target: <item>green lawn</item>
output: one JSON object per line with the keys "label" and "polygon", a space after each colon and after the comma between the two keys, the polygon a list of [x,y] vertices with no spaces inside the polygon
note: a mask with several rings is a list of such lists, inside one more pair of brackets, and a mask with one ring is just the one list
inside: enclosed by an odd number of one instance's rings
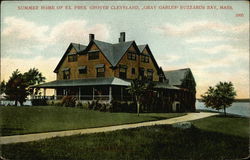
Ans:
{"label": "green lawn", "polygon": [[0,107],[0,119],[1,135],[11,135],[33,133],[44,132],[65,130],[96,127],[123,124],[133,123],[163,119],[175,117],[185,115],[185,113],[146,113],[142,114],[138,117],[135,113],[116,113],[102,112],[83,109],[76,108],[72,108],[49,106],[41,106],[39,107]]}
{"label": "green lawn", "polygon": [[196,127],[201,129],[204,130],[212,132],[217,132],[235,136],[238,136],[248,138],[249,136],[249,118],[246,118],[234,116],[230,116],[230,115],[225,117],[221,115],[219,116],[215,116],[202,119],[193,121],[192,122]]}
{"label": "green lawn", "polygon": [[[81,135],[59,138],[55,138],[33,142],[7,145],[2,145],[2,156],[9,159],[16,160],[24,159],[29,160],[33,159],[40,160],[48,159],[49,160],[71,160],[110,159],[127,159],[131,160],[138,159],[179,159],[190,159],[194,160],[209,159],[223,160],[226,159],[240,159],[248,156],[248,148],[249,142],[247,137],[244,136],[248,133],[245,129],[241,132],[236,132],[232,135],[228,134],[233,130],[240,130],[246,126],[245,122],[250,119],[239,118],[241,119],[235,118],[213,117],[194,121],[195,127],[183,130],[178,128],[174,128],[169,125],[156,126],[136,128],[136,129],[123,130],[112,132],[91,134],[89,135]],[[217,125],[213,125],[211,124],[222,123],[227,125],[229,127],[222,128]],[[209,125],[216,129],[216,131],[208,131],[205,126],[209,126]],[[245,126],[237,125],[241,124]]]}

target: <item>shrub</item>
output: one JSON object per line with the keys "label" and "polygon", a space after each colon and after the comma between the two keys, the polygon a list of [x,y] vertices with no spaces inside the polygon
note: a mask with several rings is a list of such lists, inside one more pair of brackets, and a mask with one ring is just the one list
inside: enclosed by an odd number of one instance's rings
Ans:
{"label": "shrub", "polygon": [[62,98],[62,102],[61,102],[64,107],[75,107],[76,102],[76,98],[72,96],[65,96]]}
{"label": "shrub", "polygon": [[49,105],[47,103],[47,99],[33,99],[31,100],[32,106],[40,106]]}

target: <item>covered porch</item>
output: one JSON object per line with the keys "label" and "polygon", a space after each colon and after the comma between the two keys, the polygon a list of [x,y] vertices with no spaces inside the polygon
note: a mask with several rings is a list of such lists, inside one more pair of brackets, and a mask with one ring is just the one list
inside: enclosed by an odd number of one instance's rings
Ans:
{"label": "covered porch", "polygon": [[[34,86],[31,87],[35,88],[39,88],[43,89],[43,95],[32,97],[35,99],[40,99],[45,98],[51,100],[57,100],[61,99],[65,96],[72,96],[82,101],[87,100],[94,100],[109,101],[109,102],[114,99],[115,100],[132,100],[132,96],[128,94],[127,87],[130,86],[130,82],[114,77],[112,78],[102,78],[90,79],[68,80],[58,80],[38,85]],[[47,96],[46,94],[46,90],[48,89],[54,89],[54,93],[56,93],[52,96]]]}

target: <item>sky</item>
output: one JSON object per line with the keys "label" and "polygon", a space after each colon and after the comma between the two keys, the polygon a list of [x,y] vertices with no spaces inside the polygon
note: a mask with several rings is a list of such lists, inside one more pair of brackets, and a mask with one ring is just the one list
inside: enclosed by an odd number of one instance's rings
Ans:
{"label": "sky", "polygon": [[[5,1],[1,3],[1,80],[7,81],[12,72],[17,69],[24,72],[33,67],[38,68],[46,78],[46,81],[51,81],[56,79],[56,75],[53,71],[64,53],[71,42],[84,44],[88,44],[88,35],[91,33],[95,34],[95,39],[117,44],[120,32],[126,32],[126,41],[135,40],[137,45],[148,44],[159,66],[166,70],[172,70],[184,68],[190,68],[195,78],[197,85],[197,98],[209,88],[207,87],[216,85],[220,81],[230,81],[234,84],[237,94],[237,98],[249,98],[249,2],[245,1],[204,1],[206,2],[198,1],[152,1],[142,2],[122,1],[102,2],[98,1],[92,2],[87,1],[59,2],[38,1],[18,2]],[[144,6],[148,6],[146,10]]]}

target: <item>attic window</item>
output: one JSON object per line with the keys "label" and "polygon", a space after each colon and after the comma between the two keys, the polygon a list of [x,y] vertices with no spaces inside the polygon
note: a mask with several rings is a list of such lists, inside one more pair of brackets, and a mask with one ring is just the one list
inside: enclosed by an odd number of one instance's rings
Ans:
{"label": "attic window", "polygon": [[92,60],[99,59],[99,51],[89,51],[88,56],[88,60]]}
{"label": "attic window", "polygon": [[80,66],[82,67],[78,67],[79,74],[86,74],[87,72],[87,66]]}
{"label": "attic window", "polygon": [[149,56],[147,55],[141,55],[141,62],[148,63],[149,63]]}
{"label": "attic window", "polygon": [[130,60],[136,60],[136,53],[134,52],[129,51],[127,54],[127,58]]}
{"label": "attic window", "polygon": [[77,60],[77,54],[69,54],[68,57],[68,62],[76,62]]}

